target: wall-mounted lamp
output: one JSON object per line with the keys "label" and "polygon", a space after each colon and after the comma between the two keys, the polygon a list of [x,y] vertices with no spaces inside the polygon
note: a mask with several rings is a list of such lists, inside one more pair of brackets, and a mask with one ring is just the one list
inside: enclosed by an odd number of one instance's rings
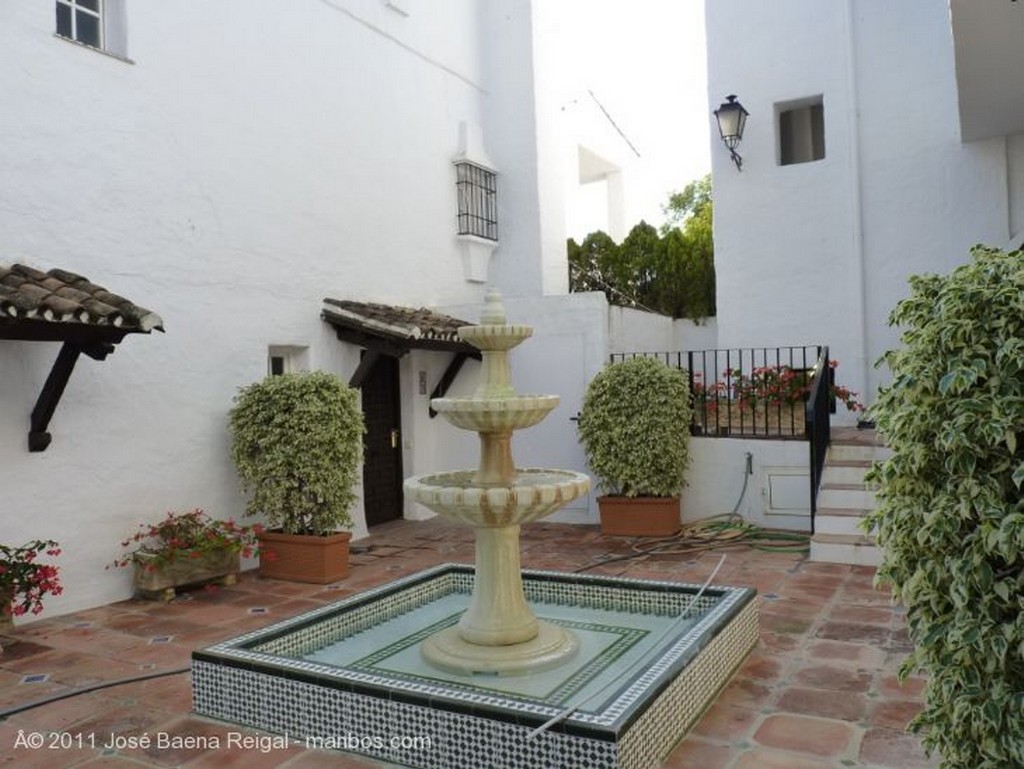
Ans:
{"label": "wall-mounted lamp", "polygon": [[732,159],[736,165],[738,170],[742,170],[742,157],[736,152],[736,148],[742,139],[746,120],[749,113],[737,100],[736,95],[727,95],[727,101],[723,103],[713,113],[717,120],[722,141],[729,150]]}

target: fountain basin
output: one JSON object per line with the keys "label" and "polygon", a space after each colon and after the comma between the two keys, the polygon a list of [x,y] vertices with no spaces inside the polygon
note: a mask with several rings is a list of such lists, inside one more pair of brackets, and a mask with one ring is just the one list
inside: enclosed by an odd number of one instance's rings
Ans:
{"label": "fountain basin", "polygon": [[483,433],[502,432],[530,427],[542,421],[559,403],[559,395],[516,395],[501,398],[477,397],[437,398],[431,400],[431,407],[444,416],[447,421],[459,428]]}
{"label": "fountain basin", "polygon": [[[535,769],[543,766],[590,767],[594,769],[647,769],[658,764],[701,715],[756,643],[758,630],[755,590],[712,586],[698,597],[698,585],[533,571],[523,572],[525,591],[539,618],[573,628],[583,647],[571,664],[533,676],[464,676],[441,672],[422,663],[417,646],[424,637],[454,623],[474,583],[473,567],[447,564],[193,653],[192,671],[195,712],[205,716],[283,734],[309,747],[339,747],[405,766],[439,769],[486,766],[495,769]],[[553,728],[532,735],[543,723],[573,707],[579,708]],[[693,614],[684,621],[677,617],[689,608]]]}
{"label": "fountain basin", "polygon": [[591,480],[585,474],[562,470],[543,468],[517,468],[509,484],[497,486],[474,485],[475,470],[460,470],[415,476],[404,480],[404,490],[407,497],[446,517],[476,526],[494,527],[515,525],[539,519],[588,492]]}

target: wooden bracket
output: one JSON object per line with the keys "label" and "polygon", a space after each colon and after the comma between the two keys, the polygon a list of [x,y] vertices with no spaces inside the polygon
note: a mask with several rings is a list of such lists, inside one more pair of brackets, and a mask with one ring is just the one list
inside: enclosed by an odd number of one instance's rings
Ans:
{"label": "wooden bracket", "polygon": [[30,416],[30,430],[28,436],[28,447],[30,452],[43,452],[53,439],[47,429],[72,373],[79,356],[83,353],[96,360],[102,360],[116,349],[113,344],[100,342],[85,344],[64,342],[42,389]]}
{"label": "wooden bracket", "polygon": [[[472,356],[468,353],[460,352],[455,354],[430,396],[430,399],[444,397],[453,382],[461,369],[467,358]],[[431,406],[428,411],[430,418],[434,418],[438,414]]]}

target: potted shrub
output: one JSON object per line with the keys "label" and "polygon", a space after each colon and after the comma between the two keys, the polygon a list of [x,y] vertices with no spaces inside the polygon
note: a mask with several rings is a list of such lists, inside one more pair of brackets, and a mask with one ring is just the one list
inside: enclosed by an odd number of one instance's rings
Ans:
{"label": "potted shrub", "polygon": [[344,578],[348,572],[348,546],[351,532],[341,530],[352,525],[349,510],[356,497],[355,490],[361,465],[364,424],[357,391],[327,372],[304,372],[270,377],[241,389],[230,412],[231,454],[246,492],[251,492],[246,508],[247,515],[264,515],[269,527],[261,535],[260,574],[265,577],[326,584]]}
{"label": "potted shrub", "polygon": [[60,595],[63,590],[58,575],[59,567],[38,561],[40,553],[55,557],[61,553],[57,542],[50,540],[34,540],[19,547],[0,545],[0,631],[13,628],[13,617],[41,613],[43,609],[42,598],[47,595]]}
{"label": "potted shrub", "polygon": [[136,592],[147,597],[158,597],[168,601],[175,597],[176,588],[212,582],[233,585],[240,570],[240,556],[251,557],[258,552],[257,538],[262,526],[240,526],[233,521],[212,518],[199,508],[185,513],[169,512],[156,524],[142,523],[134,534],[120,543],[126,550],[110,566],[119,567],[132,567]]}
{"label": "potted shrub", "polygon": [[605,495],[598,498],[603,533],[624,536],[666,536],[674,534],[680,527],[679,493],[685,485],[684,474],[690,460],[689,445],[692,410],[688,381],[684,373],[651,358],[638,357],[610,365],[593,378],[588,385],[578,423],[579,434],[591,469],[598,476],[599,488]]}

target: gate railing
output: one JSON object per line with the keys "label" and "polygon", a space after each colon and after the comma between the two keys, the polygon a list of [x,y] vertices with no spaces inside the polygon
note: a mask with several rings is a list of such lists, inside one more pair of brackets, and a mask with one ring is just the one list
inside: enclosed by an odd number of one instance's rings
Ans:
{"label": "gate railing", "polygon": [[830,415],[835,409],[832,378],[835,373],[829,362],[827,345],[804,345],[769,348],[742,348],[663,352],[612,353],[611,362],[637,357],[651,357],[685,371],[689,379],[693,408],[692,434],[709,437],[757,438],[808,441],[809,448],[811,530],[813,534],[816,500],[830,437]]}

